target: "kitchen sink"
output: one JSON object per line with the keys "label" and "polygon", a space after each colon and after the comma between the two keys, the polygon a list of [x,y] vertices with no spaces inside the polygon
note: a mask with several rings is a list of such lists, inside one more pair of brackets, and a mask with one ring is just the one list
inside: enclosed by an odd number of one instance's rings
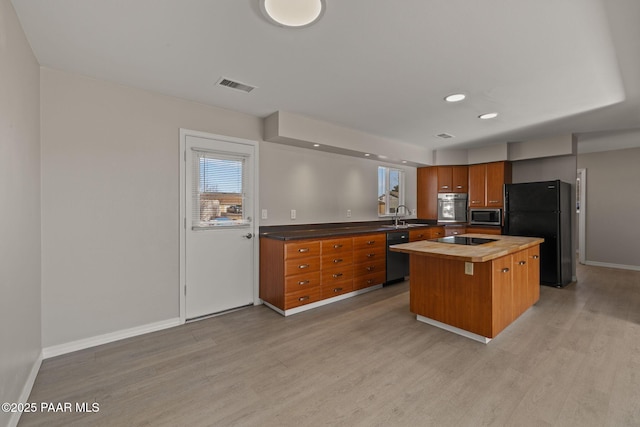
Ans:
{"label": "kitchen sink", "polygon": [[427,225],[428,224],[403,224],[405,225],[400,224],[398,225],[382,225],[381,228],[396,229],[405,229],[415,227],[423,227]]}

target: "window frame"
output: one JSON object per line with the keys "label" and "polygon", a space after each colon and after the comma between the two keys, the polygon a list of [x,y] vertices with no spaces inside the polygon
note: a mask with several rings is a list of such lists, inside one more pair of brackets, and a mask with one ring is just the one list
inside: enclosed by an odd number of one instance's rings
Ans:
{"label": "window frame", "polygon": [[[378,217],[392,217],[396,215],[396,207],[405,204],[405,178],[406,174],[404,170],[399,168],[395,168],[388,166],[378,166],[378,172],[377,176],[378,184]],[[393,196],[390,186],[392,172],[398,172],[398,202],[395,208],[391,206],[390,201]],[[384,212],[381,212],[381,205],[384,205]]]}

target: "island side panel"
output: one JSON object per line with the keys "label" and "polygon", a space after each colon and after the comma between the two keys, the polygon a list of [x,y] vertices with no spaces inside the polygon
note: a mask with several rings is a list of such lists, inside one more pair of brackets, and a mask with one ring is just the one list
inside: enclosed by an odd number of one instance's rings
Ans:
{"label": "island side panel", "polygon": [[508,326],[517,316],[514,312],[514,304],[513,279],[514,275],[513,268],[513,255],[509,255],[496,259],[490,262],[492,269],[492,294],[493,298],[492,307],[492,321],[491,334],[486,336],[492,338]]}
{"label": "island side panel", "polygon": [[465,262],[463,261],[412,254],[410,260],[410,310],[414,313],[486,337],[493,337],[492,328],[492,262],[473,263],[473,275],[465,274]]}

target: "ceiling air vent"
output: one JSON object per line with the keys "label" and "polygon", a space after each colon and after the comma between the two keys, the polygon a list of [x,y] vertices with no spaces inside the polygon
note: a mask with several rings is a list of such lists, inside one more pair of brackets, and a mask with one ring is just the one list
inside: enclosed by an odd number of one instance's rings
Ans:
{"label": "ceiling air vent", "polygon": [[251,86],[243,83],[231,80],[223,77],[218,80],[217,85],[238,90],[248,93],[252,91],[252,90],[256,88],[255,86]]}
{"label": "ceiling air vent", "polygon": [[435,136],[445,139],[454,138],[454,135],[453,135],[446,133],[442,133]]}

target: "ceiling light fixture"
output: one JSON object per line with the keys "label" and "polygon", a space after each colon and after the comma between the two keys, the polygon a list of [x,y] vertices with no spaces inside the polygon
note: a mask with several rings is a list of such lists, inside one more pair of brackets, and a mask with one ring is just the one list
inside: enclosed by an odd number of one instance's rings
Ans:
{"label": "ceiling light fixture", "polygon": [[458,102],[464,100],[466,97],[466,95],[461,93],[456,93],[458,94],[453,94],[449,95],[444,98],[447,102]]}
{"label": "ceiling light fixture", "polygon": [[369,157],[371,155],[369,153],[365,153],[364,155],[365,157]]}
{"label": "ceiling light fixture", "polygon": [[292,28],[303,28],[314,24],[321,18],[326,9],[325,0],[260,0],[260,7],[262,12],[270,22],[278,26]]}
{"label": "ceiling light fixture", "polygon": [[316,144],[313,144],[314,147],[320,147],[320,144],[314,143]]}
{"label": "ceiling light fixture", "polygon": [[487,119],[492,119],[497,117],[498,115],[498,113],[494,112],[490,113],[486,113],[479,116],[477,117],[484,120]]}

